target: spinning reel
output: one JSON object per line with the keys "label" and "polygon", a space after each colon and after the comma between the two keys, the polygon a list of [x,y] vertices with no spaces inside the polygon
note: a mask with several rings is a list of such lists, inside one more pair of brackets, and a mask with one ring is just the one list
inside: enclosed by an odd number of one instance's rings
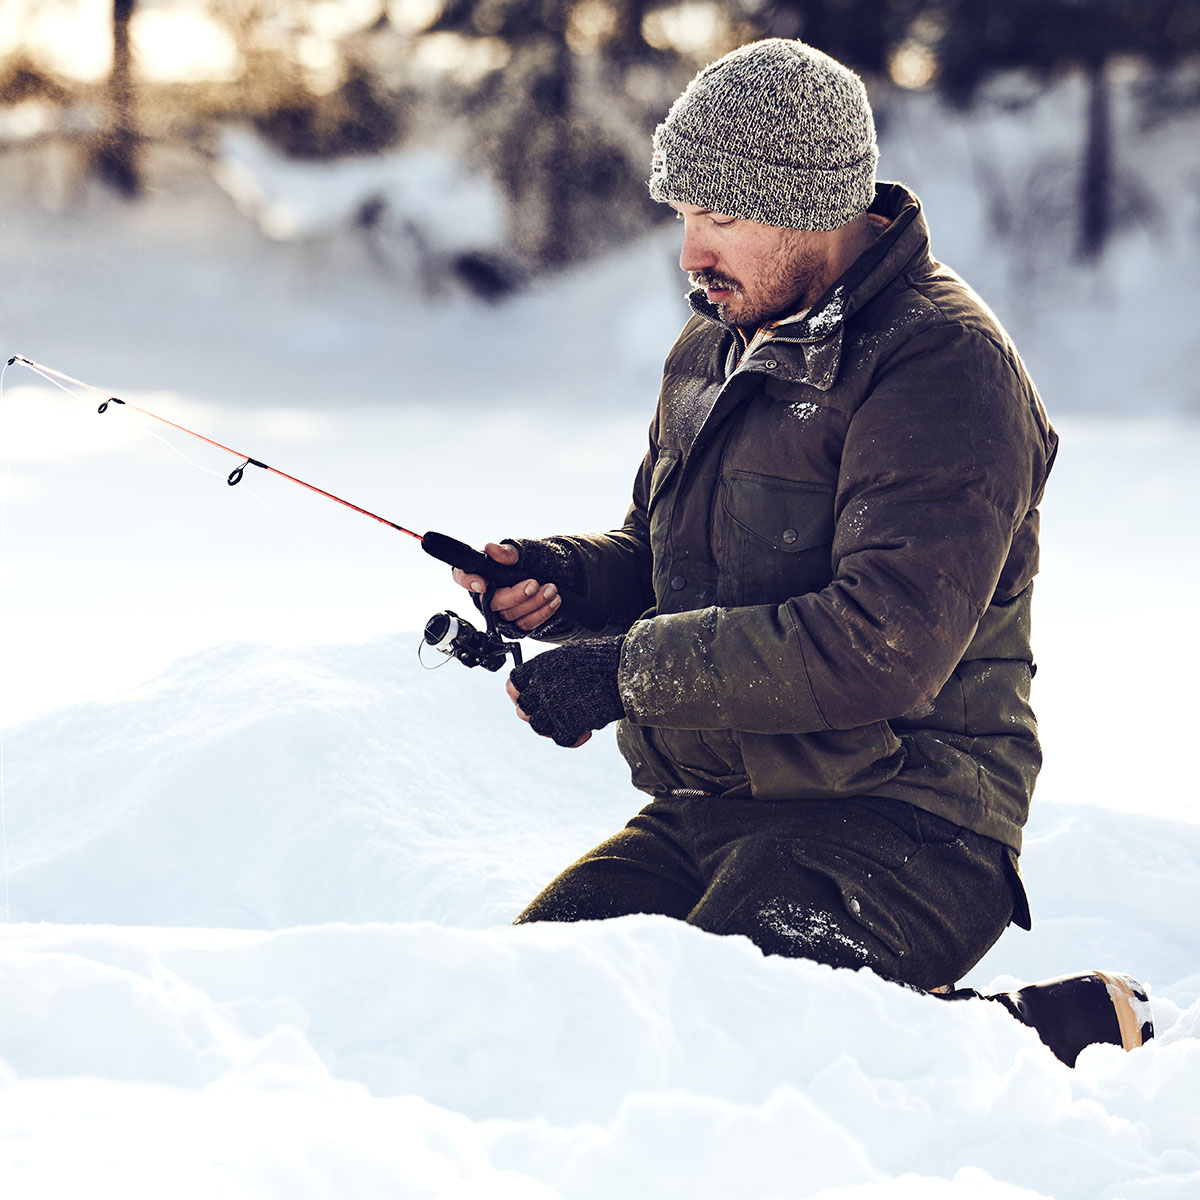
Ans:
{"label": "spinning reel", "polygon": [[520,665],[523,660],[519,643],[505,640],[494,628],[489,617],[486,630],[479,630],[453,611],[445,610],[434,615],[426,623],[420,650],[428,646],[449,658],[456,659],[467,667],[482,667],[492,673],[503,669],[510,654],[514,665]]}

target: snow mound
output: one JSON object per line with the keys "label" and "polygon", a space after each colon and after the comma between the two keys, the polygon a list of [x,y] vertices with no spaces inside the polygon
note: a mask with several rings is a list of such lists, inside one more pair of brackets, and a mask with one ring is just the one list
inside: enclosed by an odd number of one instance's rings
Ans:
{"label": "snow mound", "polygon": [[1197,1041],[1169,1037],[1130,1056],[1110,1046],[1087,1049],[1074,1072],[1057,1063],[1031,1033],[988,1002],[950,1004],[893,987],[869,975],[761,956],[745,939],[717,938],[664,918],[628,918],[583,926],[477,930],[410,924],[294,928],[274,933],[20,926],[8,929],[0,959],[0,1138],[20,1150],[0,1172],[12,1195],[52,1195],[39,1187],[104,1182],[131,1196],[160,1195],[164,1174],[198,1197],[232,1177],[251,1195],[553,1196],[592,1200],[626,1194],[707,1197],[938,1195],[1075,1198],[1190,1196],[1200,1178],[1200,1132],[1194,1120]]}
{"label": "snow mound", "polygon": [[214,178],[267,236],[279,242],[321,236],[376,216],[399,231],[405,229],[424,246],[444,251],[500,247],[503,243],[506,224],[506,205],[498,190],[486,176],[471,170],[460,158],[426,149],[410,148],[391,153],[324,162],[301,161],[283,156],[246,128],[228,128],[222,134]]}

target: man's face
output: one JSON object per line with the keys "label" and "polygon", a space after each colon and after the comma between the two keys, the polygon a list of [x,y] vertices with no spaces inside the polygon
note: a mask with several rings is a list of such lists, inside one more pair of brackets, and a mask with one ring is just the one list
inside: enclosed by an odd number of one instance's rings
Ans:
{"label": "man's face", "polygon": [[730,216],[682,202],[670,202],[684,226],[683,244],[679,262],[694,287],[704,288],[708,301],[716,306],[722,319],[733,326],[752,328],[810,306],[832,281],[828,234],[780,228]]}

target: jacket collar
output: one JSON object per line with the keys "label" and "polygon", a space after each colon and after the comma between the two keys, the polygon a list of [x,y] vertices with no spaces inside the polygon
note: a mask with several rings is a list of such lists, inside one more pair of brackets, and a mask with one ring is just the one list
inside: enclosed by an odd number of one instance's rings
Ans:
{"label": "jacket collar", "polygon": [[[800,354],[780,354],[776,375],[826,391],[834,385],[840,365],[845,322],[889,283],[917,262],[929,259],[929,236],[918,198],[901,184],[878,183],[870,213],[885,217],[891,224],[798,321],[787,320],[771,331],[770,344],[787,343],[800,349]],[[716,307],[707,301],[701,288],[688,295],[689,304],[699,316],[741,337],[740,333],[720,319]]]}

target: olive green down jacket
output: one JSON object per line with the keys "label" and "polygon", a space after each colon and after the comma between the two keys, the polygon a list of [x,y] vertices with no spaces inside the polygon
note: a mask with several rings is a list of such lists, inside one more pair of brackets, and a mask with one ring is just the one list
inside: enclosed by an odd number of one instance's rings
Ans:
{"label": "olive green down jacket", "polygon": [[626,629],[619,680],[626,716],[616,735],[637,787],[656,795],[681,790],[784,800],[872,795],[904,800],[1018,850],[1041,757],[1030,696],[1030,598],[1038,561],[1038,506],[1058,443],[1035,389],[998,319],[960,278],[933,259],[918,199],[898,184],[879,184],[873,210],[891,224],[801,321],[782,325],[753,350],[694,292],[694,312],[666,361],[661,396],[624,525],[608,533],[564,538],[583,566],[587,594],[614,615],[610,632]]}

